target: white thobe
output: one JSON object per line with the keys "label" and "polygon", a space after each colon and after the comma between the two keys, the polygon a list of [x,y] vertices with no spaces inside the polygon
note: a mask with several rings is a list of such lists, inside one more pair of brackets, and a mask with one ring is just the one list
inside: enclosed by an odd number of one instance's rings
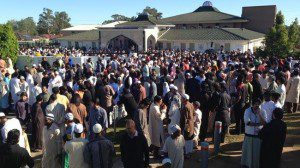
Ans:
{"label": "white thobe", "polygon": [[179,106],[175,101],[172,101],[170,107],[168,114],[169,114],[169,118],[171,121],[169,125],[168,132],[170,135],[171,133],[171,132],[170,128],[174,125],[177,124],[175,125],[180,125],[180,115],[181,117]]}
{"label": "white thobe", "polygon": [[173,139],[170,137],[167,138],[164,145],[163,151],[167,153],[170,159],[172,164],[171,163],[171,168],[183,168],[184,164],[184,151],[183,149],[185,145],[185,141],[183,136],[181,135],[175,139]]}
{"label": "white thobe", "polygon": [[65,151],[69,154],[69,167],[72,168],[88,168],[89,166],[88,164],[84,162],[83,152],[85,147],[88,142],[88,140],[81,138],[74,138],[73,140],[66,142],[66,143],[64,147]]}
{"label": "white thobe", "polygon": [[40,93],[41,95],[42,91],[41,87],[37,85],[38,86],[35,86],[31,88],[30,89],[29,104],[30,105],[32,105],[36,102],[36,98]]}
{"label": "white thobe", "polygon": [[20,81],[19,79],[15,77],[16,78],[12,78],[10,81],[9,86],[10,93],[11,91],[12,98],[14,102],[14,105],[19,99],[20,85],[19,86],[20,82]]}
{"label": "white thobe", "polygon": [[7,143],[4,141],[6,141],[8,132],[14,129],[16,129],[20,131],[20,133],[19,146],[25,148],[25,143],[24,139],[23,132],[21,125],[18,119],[14,118],[10,119],[8,119],[5,123],[1,130],[2,137],[3,141],[3,143]]}
{"label": "white thobe", "polygon": [[43,130],[43,153],[42,164],[42,168],[57,168],[61,167],[61,162],[60,155],[62,152],[62,138],[61,133],[58,127],[54,122],[50,127],[49,130],[46,125]]}
{"label": "white thobe", "polygon": [[156,146],[157,147],[161,147],[161,140],[162,142],[164,141],[163,124],[163,120],[165,117],[165,113],[163,110],[161,111],[159,106],[154,103],[152,103],[150,107],[149,114],[149,133],[151,141],[151,144]]}

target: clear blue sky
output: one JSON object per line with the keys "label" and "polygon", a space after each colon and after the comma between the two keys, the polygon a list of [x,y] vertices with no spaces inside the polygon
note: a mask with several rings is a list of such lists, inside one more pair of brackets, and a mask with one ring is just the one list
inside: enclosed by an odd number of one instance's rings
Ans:
{"label": "clear blue sky", "polygon": [[[109,19],[112,14],[122,14],[128,16],[135,16],[137,12],[139,12],[147,6],[155,7],[161,12],[163,13],[163,17],[167,17],[190,12],[203,4],[204,0],[2,0],[0,8],[0,23],[4,23],[10,19],[14,19],[18,20],[27,17],[33,17],[37,22],[40,13],[41,13],[44,7],[50,8],[54,11],[66,11],[71,18],[71,25],[86,24],[93,24],[102,23],[104,20]],[[213,6],[218,8],[220,11],[234,15],[241,16],[242,8],[244,6],[273,5],[277,5],[277,9],[282,11],[285,16],[286,24],[290,24],[297,16],[300,20],[300,0],[211,0]]]}

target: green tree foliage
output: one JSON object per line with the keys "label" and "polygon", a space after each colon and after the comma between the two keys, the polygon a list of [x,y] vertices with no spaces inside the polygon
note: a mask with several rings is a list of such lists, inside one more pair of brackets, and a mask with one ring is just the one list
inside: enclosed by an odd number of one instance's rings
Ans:
{"label": "green tree foliage", "polygon": [[39,16],[39,20],[37,24],[37,30],[39,34],[57,34],[63,29],[71,26],[70,21],[71,19],[66,12],[57,12],[53,13],[52,9],[44,8],[42,13]]}
{"label": "green tree foliage", "polygon": [[58,34],[62,29],[66,28],[71,27],[70,21],[71,19],[66,12],[62,11],[64,12],[55,12],[54,15],[54,22],[53,27],[54,25],[53,29],[54,28],[53,32],[54,34]]}
{"label": "green tree foliage", "polygon": [[17,60],[18,54],[18,44],[17,37],[16,37],[12,27],[10,24],[6,24],[4,25],[0,25],[0,55],[5,59],[9,57],[12,61],[14,64]]}
{"label": "green tree foliage", "polygon": [[284,17],[280,10],[276,16],[276,19],[275,26],[271,28],[269,32],[266,34],[265,41],[265,49],[268,54],[284,58],[285,57],[287,56],[290,50],[290,48],[288,40],[288,31],[284,23]]}
{"label": "green tree foliage", "polygon": [[15,20],[11,20],[6,23],[10,25],[11,25],[15,33],[30,35],[35,36],[33,35],[37,35],[37,29],[36,24],[32,17],[27,17],[27,18],[19,20],[20,21]]}
{"label": "green tree foliage", "polygon": [[299,23],[297,17],[294,22],[292,22],[290,26],[288,31],[289,43],[289,47],[293,53],[294,51],[294,50],[296,46],[297,45],[298,45],[300,33],[299,30],[300,30],[299,27]]}
{"label": "green tree foliage", "polygon": [[51,33],[51,29],[53,28],[54,19],[53,12],[51,9],[45,8],[44,7],[43,11],[44,12],[39,15],[39,20],[37,24],[37,29],[39,34],[49,34]]}
{"label": "green tree foliage", "polygon": [[110,17],[113,18],[109,20],[105,20],[102,24],[107,24],[118,21],[132,21],[136,18],[134,17],[130,17],[132,18],[123,15],[117,14],[115,14]]}
{"label": "green tree foliage", "polygon": [[[115,14],[110,17],[113,18],[109,20],[105,20],[102,24],[106,24],[111,23],[117,21],[133,21],[137,18],[135,16],[129,17],[119,14]],[[152,8],[148,6],[144,9],[143,9],[142,13],[143,13],[147,13],[157,18],[157,19],[161,19],[162,17],[162,13],[157,10],[156,8]],[[138,15],[141,14],[141,13],[138,13]]]}
{"label": "green tree foliage", "polygon": [[142,14],[143,13],[147,13],[157,18],[158,19],[162,19],[162,14],[163,13],[159,12],[158,11],[156,8],[152,8],[148,6],[143,10]]}

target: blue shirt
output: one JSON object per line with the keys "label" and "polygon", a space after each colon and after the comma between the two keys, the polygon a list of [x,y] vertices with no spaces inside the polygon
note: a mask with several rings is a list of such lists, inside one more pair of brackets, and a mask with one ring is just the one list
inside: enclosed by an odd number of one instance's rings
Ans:
{"label": "blue shirt", "polygon": [[74,138],[74,133],[75,125],[76,125],[73,121],[71,124],[66,127],[66,131],[65,133],[67,136],[69,140],[70,138],[70,140]]}
{"label": "blue shirt", "polygon": [[94,107],[92,108],[91,109],[91,110],[89,114],[89,132],[91,136],[91,137],[89,138],[94,139],[92,138],[94,133],[93,134],[93,129],[92,129],[94,125],[98,123],[99,124],[102,126],[103,130],[107,129],[108,127],[108,120],[106,110],[100,107],[96,108]]}

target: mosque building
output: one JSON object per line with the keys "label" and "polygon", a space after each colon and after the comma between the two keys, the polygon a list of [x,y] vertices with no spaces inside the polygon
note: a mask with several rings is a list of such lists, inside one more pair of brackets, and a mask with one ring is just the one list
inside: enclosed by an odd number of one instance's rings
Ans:
{"label": "mosque building", "polygon": [[82,31],[76,31],[76,27],[63,30],[62,33],[71,30],[79,33],[65,33],[69,34],[56,40],[64,47],[72,47],[89,49],[90,48],[107,48],[113,50],[126,50],[145,51],[150,48],[154,49],[177,49],[203,52],[207,50],[218,50],[222,47],[225,51],[240,50],[243,52],[248,50],[255,51],[256,48],[263,46],[264,36],[274,24],[276,13],[276,5],[264,6],[243,7],[241,17],[221,12],[208,1],[192,12],[178,15],[161,19],[158,19],[146,13],[142,13],[133,22],[118,22],[107,25],[98,26],[90,30]]}

